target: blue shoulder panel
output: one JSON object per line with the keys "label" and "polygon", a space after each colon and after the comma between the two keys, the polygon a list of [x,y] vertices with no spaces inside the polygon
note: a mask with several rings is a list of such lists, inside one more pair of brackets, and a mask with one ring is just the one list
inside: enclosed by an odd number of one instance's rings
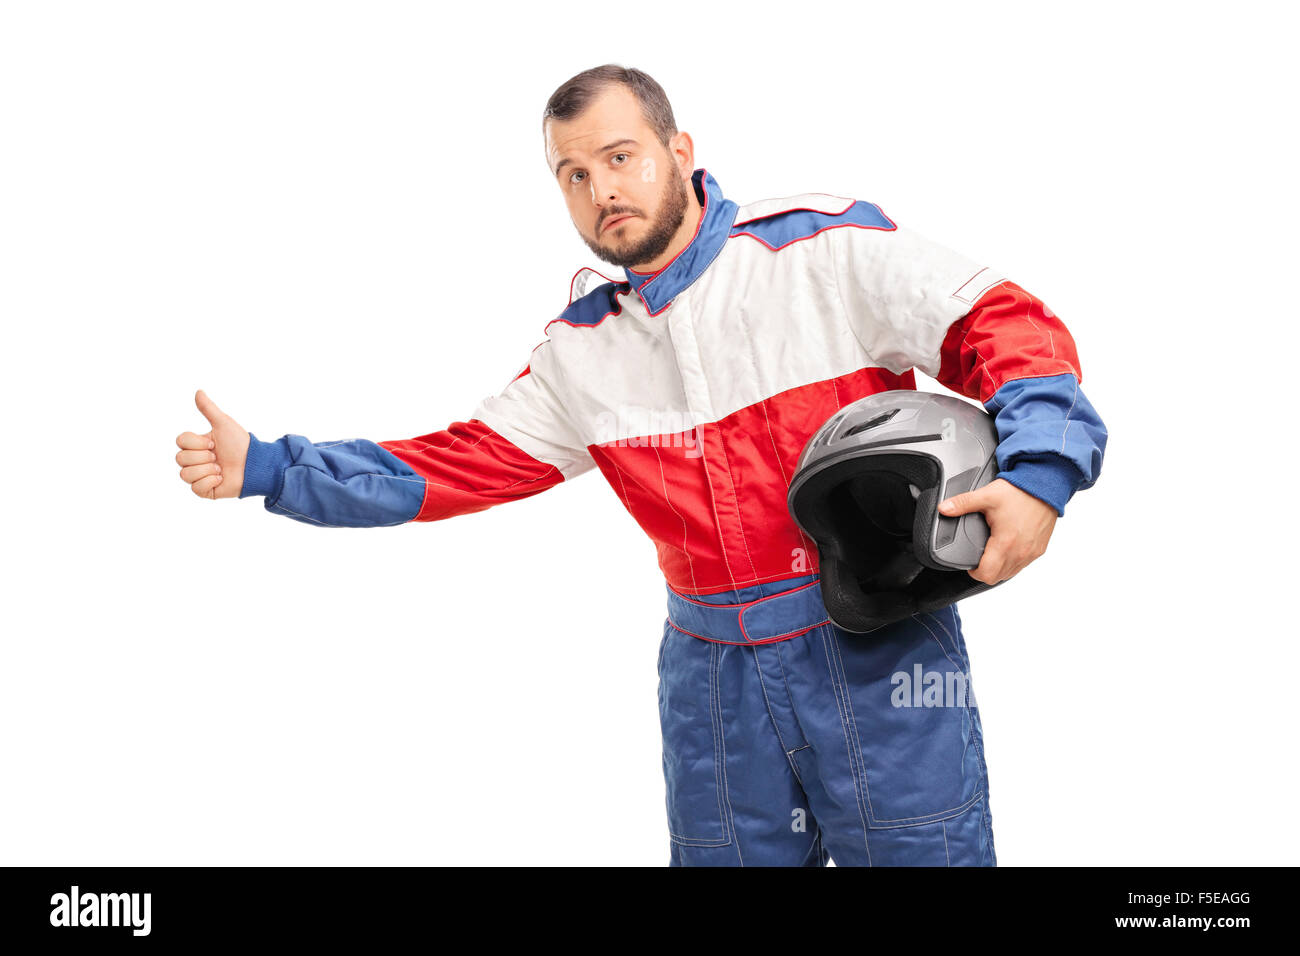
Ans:
{"label": "blue shoulder panel", "polygon": [[773,250],[777,250],[798,240],[808,238],[828,228],[847,225],[891,231],[898,227],[875,204],[859,200],[842,213],[833,214],[803,209],[789,210],[734,226],[731,232],[732,236],[747,234],[754,237]]}
{"label": "blue shoulder panel", "polygon": [[622,308],[616,297],[617,293],[629,291],[626,283],[605,282],[571,303],[560,315],[556,321],[563,321],[571,325],[594,326],[611,314],[617,314]]}

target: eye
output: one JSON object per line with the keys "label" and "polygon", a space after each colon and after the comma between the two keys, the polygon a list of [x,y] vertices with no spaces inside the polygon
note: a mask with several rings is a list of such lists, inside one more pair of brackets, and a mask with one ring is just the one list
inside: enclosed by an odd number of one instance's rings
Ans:
{"label": "eye", "polygon": [[[629,153],[623,152],[615,154],[613,158],[617,159],[619,157],[631,158]],[[622,165],[622,163],[619,164]]]}
{"label": "eye", "polygon": [[583,175],[582,171],[577,170],[570,174],[569,180],[570,184],[577,184],[582,180],[575,180],[574,177]]}

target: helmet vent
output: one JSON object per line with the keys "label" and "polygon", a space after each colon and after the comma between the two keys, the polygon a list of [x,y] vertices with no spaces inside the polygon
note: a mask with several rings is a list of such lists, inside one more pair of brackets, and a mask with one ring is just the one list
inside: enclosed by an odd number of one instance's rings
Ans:
{"label": "helmet vent", "polygon": [[885,423],[897,414],[901,409],[896,407],[852,428],[844,433],[840,438],[846,438],[862,432]]}

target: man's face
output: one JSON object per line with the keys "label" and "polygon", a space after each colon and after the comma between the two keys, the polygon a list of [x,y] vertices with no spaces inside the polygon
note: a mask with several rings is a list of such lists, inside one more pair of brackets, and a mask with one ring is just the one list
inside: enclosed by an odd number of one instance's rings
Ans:
{"label": "man's face", "polygon": [[550,120],[546,130],[547,158],[579,234],[595,255],[616,266],[635,268],[639,264],[652,262],[665,251],[683,223],[691,196],[682,168],[669,150],[665,149],[644,119],[635,96],[622,85],[613,85],[597,96],[583,112],[565,121]]}

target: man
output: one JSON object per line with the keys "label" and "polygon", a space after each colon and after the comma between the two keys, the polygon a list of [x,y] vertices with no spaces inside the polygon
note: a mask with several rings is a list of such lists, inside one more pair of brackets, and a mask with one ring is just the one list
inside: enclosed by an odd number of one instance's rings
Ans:
{"label": "man", "polygon": [[1009,578],[1042,553],[1069,496],[1097,480],[1106,438],[1104,426],[1079,388],[1079,362],[1068,330],[1041,301],[1004,277],[895,224],[872,203],[815,193],[737,206],[704,169],[695,169],[692,137],[677,130],[664,90],[643,72],[607,65],[576,75],[553,93],[542,118],[546,156],[578,232],[597,256],[625,270],[625,277],[581,289],[593,269],[575,275],[575,292],[517,376],[466,420],[412,439],[312,443],[298,434],[260,442],[198,391],[195,401],[213,428],[179,435],[181,476],[203,498],[265,496],[266,510],[320,526],[377,526],[442,519],[532,495],[598,467],[657,548],[670,605],[658,656],[671,865],[996,865],[979,713],[971,696],[939,706],[899,706],[899,674],[970,674],[957,608],[915,615],[862,637],[829,623],[819,591],[816,549],[792,521],[785,500],[797,458],[811,434],[841,406],[882,389],[913,389],[918,367],[997,416],[999,474],[992,483],[943,504],[945,515],[983,511],[992,534],[974,578],[992,584]]}

